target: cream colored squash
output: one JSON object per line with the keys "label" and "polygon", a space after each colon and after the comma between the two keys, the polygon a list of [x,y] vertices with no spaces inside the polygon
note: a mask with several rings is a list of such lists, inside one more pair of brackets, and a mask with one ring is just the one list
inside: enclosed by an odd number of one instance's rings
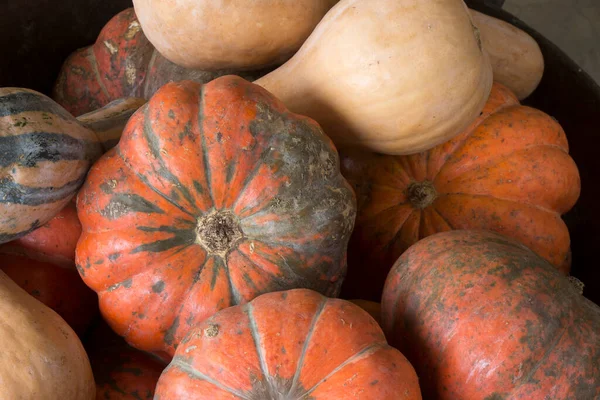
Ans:
{"label": "cream colored squash", "polygon": [[462,0],[342,0],[328,12],[301,48],[288,62],[255,82],[276,95],[291,111],[309,116],[317,121],[338,146],[360,146],[386,154],[408,154],[424,151],[449,139],[464,130],[481,111],[490,93],[492,82],[491,64],[486,53],[482,50],[477,31],[473,26],[468,9]]}
{"label": "cream colored squash", "polygon": [[80,341],[74,332],[60,316],[20,288],[0,270],[0,336],[2,347],[0,354],[0,400],[93,400],[95,396],[95,384],[87,355]]}
{"label": "cream colored squash", "polygon": [[133,0],[134,8],[145,35],[161,54],[171,61],[183,67],[208,70],[232,68],[243,70],[255,69],[284,62],[297,51],[323,16],[339,0]]}
{"label": "cream colored squash", "polygon": [[508,23],[493,17],[471,10],[473,22],[479,28],[483,45],[490,56],[493,70],[494,80],[506,86],[514,92],[520,100],[529,96],[538,86],[542,78],[544,70],[544,58],[536,41],[524,31]]}

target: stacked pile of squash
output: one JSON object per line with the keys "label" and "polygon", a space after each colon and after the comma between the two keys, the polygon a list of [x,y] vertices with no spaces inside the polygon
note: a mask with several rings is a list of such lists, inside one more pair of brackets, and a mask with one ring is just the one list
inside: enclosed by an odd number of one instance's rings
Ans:
{"label": "stacked pile of squash", "polygon": [[544,63],[534,39],[506,23],[468,9],[462,0],[298,0],[241,2],[134,0],[134,6],[109,20],[95,44],[72,54],[64,63],[51,98],[29,89],[0,88],[0,313],[4,322],[0,331],[6,350],[0,353],[0,397],[26,399],[515,399],[592,399],[600,396],[600,308],[585,298],[570,279],[570,237],[561,216],[572,208],[580,196],[579,174],[560,124],[544,112],[519,104],[540,84]]}

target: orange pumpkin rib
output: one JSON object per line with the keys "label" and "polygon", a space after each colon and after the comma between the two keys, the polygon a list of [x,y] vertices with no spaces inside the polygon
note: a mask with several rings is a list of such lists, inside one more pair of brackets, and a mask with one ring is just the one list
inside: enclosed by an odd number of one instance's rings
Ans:
{"label": "orange pumpkin rib", "polygon": [[502,109],[491,115],[480,124],[469,136],[462,146],[452,153],[434,180],[434,182],[447,182],[458,178],[461,174],[474,168],[486,168],[488,164],[530,146],[557,146],[568,154],[568,145],[564,132],[558,123],[541,111],[523,106],[515,106]]}
{"label": "orange pumpkin rib", "polygon": [[[555,147],[541,146],[532,146],[513,153],[509,156],[498,159],[495,163],[476,170],[465,172],[450,182],[435,185],[439,195],[460,193],[465,194],[483,196],[492,196],[499,199],[525,204],[548,212],[561,214],[569,210],[576,201],[580,193],[580,182],[576,166],[572,158],[562,150]],[[551,162],[551,168],[543,168]]]}
{"label": "orange pumpkin rib", "polygon": [[[182,333],[177,328],[185,321],[189,321],[189,315],[182,313],[187,301],[201,299],[205,296],[210,299],[204,292],[201,296],[191,297],[197,292],[201,285],[189,285],[185,283],[198,278],[205,278],[209,284],[214,280],[213,275],[220,274],[221,279],[216,279],[217,288],[225,291],[228,286],[221,267],[215,271],[213,258],[198,259],[199,253],[190,251],[168,264],[168,268],[155,269],[151,268],[144,272],[134,275],[118,286],[114,286],[98,293],[101,311],[105,319],[117,333],[124,337],[129,343],[135,343],[141,347],[162,349],[164,342],[167,349],[172,349],[175,342]],[[175,313],[164,313],[165,309],[178,311],[179,319]],[[208,275],[210,279],[206,279],[204,275]],[[208,294],[218,293],[213,291]],[[186,325],[180,326],[185,329]]]}
{"label": "orange pumpkin rib", "polygon": [[283,174],[278,176],[278,168],[261,164],[252,173],[247,176],[247,180],[243,187],[240,195],[232,206],[232,210],[239,215],[240,219],[250,218],[254,215],[264,210],[278,193],[282,186],[290,183],[289,178],[284,176]]}
{"label": "orange pumpkin rib", "polygon": [[467,194],[454,194],[439,197],[436,201],[436,208],[455,229],[488,229],[515,238],[549,261],[558,268],[562,266],[561,272],[568,274],[569,265],[563,265],[570,246],[570,239],[568,229],[559,214],[545,211],[525,204],[502,200],[495,197],[479,196]]}
{"label": "orange pumpkin rib", "polygon": [[[222,88],[208,92],[202,96],[203,105],[202,132],[207,161],[210,171],[212,194],[216,208],[231,208],[244,189],[247,178],[252,177],[260,181],[270,179],[253,171],[259,169],[265,164],[261,163],[271,150],[269,143],[273,140],[272,136],[250,121],[255,119],[258,111],[255,106],[255,102],[260,102],[266,99],[257,92],[245,96],[245,88],[239,87]],[[233,109],[228,106],[234,102],[244,95],[246,100],[239,102],[239,108]],[[276,167],[273,172],[277,171]]]}
{"label": "orange pumpkin rib", "polygon": [[[116,148],[118,155],[134,174],[147,186],[187,214],[192,215],[193,210],[210,208],[212,204],[209,183],[204,177],[208,175],[201,146],[197,142],[201,135],[193,126],[197,126],[195,117],[199,111],[196,105],[197,95],[189,92],[190,88],[182,89],[174,85],[159,94],[152,106],[152,110],[148,110],[149,104],[141,108],[130,119]],[[148,121],[149,115],[159,113],[156,109],[173,105],[178,113],[182,112],[182,118],[178,119],[177,130],[155,131],[152,127],[152,123]],[[184,133],[189,122],[192,126],[192,132],[187,137]],[[157,135],[163,132],[174,133],[163,140]],[[174,171],[166,167],[166,160],[175,165]],[[180,157],[174,148],[183,153]],[[179,102],[175,104],[175,100],[181,97]],[[170,118],[167,111],[165,118]]]}
{"label": "orange pumpkin rib", "polygon": [[[266,253],[276,257],[285,252],[285,250],[278,247],[269,247],[266,243],[262,243],[258,241],[253,240],[249,243],[243,243],[238,247],[237,252],[249,262],[253,263],[256,267],[262,270],[276,279],[284,277],[283,267],[268,260],[268,256]],[[293,268],[286,268],[284,273],[291,273],[298,277],[300,277]],[[292,251],[288,247],[287,251]]]}
{"label": "orange pumpkin rib", "polygon": [[482,123],[495,114],[504,110],[520,106],[518,99],[507,87],[494,83],[491,93],[484,108],[478,117],[463,132],[446,142],[428,151],[428,164],[427,168],[428,174],[428,180],[435,181],[437,176],[450,156],[469,144],[467,143],[472,133],[480,127]]}

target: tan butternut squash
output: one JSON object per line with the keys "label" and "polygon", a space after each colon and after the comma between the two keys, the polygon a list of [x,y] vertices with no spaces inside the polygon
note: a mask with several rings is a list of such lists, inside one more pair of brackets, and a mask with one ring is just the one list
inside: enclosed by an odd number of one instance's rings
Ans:
{"label": "tan butternut squash", "polygon": [[286,64],[254,82],[276,95],[292,111],[315,119],[338,146],[359,146],[387,154],[410,154],[426,150],[451,138],[466,128],[481,111],[491,90],[492,74],[490,61],[482,47],[466,6],[462,0],[342,0],[328,12],[298,52]]}
{"label": "tan butternut squash", "polygon": [[183,67],[208,70],[231,68],[246,70],[255,69],[284,62],[297,51],[323,16],[339,0],[140,0],[133,0],[134,8],[145,35],[161,54],[171,61]]}
{"label": "tan butternut squash", "polygon": [[60,316],[24,291],[5,274],[0,271],[0,339],[3,347],[0,353],[0,399],[13,400],[93,400],[95,396],[95,385],[87,355],[76,334]]}
{"label": "tan butternut squash", "polygon": [[489,55],[492,64],[494,80],[506,86],[514,92],[520,100],[529,96],[538,86],[542,78],[544,70],[544,58],[536,41],[524,31],[502,20],[471,10],[473,22],[479,29],[483,46]]}

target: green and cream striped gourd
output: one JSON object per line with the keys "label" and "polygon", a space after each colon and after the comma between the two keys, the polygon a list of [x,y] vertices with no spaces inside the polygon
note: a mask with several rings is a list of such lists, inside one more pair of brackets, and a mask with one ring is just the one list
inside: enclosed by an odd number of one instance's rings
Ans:
{"label": "green and cream striped gourd", "polygon": [[48,97],[33,90],[18,88],[0,88],[0,243],[4,243],[22,236],[44,224],[66,205],[81,186],[91,165],[102,153],[102,148],[95,133],[79,122],[62,107]]}

